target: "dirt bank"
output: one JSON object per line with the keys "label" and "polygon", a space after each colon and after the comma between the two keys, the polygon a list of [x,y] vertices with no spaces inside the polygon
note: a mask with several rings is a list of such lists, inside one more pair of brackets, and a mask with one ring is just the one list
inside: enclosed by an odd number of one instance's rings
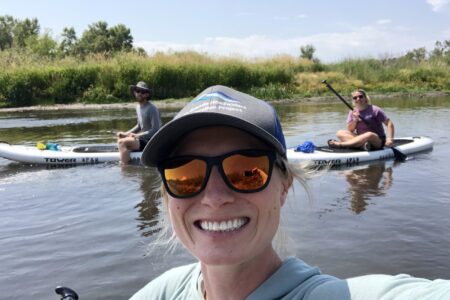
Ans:
{"label": "dirt bank", "polygon": [[[9,108],[4,108],[0,109],[0,112],[11,112],[34,111],[45,111],[68,110],[94,110],[98,109],[100,110],[115,109],[113,110],[122,109],[135,109],[136,103],[131,102],[129,103],[124,103],[102,104],[84,104],[80,103],[66,104],[43,105],[23,107]],[[168,101],[163,100],[159,101],[151,101],[159,108],[170,108],[168,107],[181,108],[186,104],[187,100],[182,100],[176,101],[172,100]]]}
{"label": "dirt bank", "polygon": [[[4,108],[0,109],[0,112],[11,112],[34,111],[74,110],[116,109],[135,109],[135,103],[132,102],[128,103],[100,104],[83,104],[79,103],[69,104],[59,104],[44,106],[35,106],[11,108]],[[407,97],[422,98],[437,97],[450,96],[450,92],[425,92],[419,93],[413,92],[415,93],[400,93],[378,94],[372,94],[369,96],[373,99],[382,98],[403,98]],[[288,99],[274,100],[269,102],[278,104],[283,103],[299,103],[307,105],[311,105],[321,103],[332,103],[338,99],[334,96],[313,97],[305,98]],[[181,109],[190,99],[182,99],[180,100],[165,100],[151,101],[159,108],[177,108]],[[347,101],[348,97],[346,97]]]}

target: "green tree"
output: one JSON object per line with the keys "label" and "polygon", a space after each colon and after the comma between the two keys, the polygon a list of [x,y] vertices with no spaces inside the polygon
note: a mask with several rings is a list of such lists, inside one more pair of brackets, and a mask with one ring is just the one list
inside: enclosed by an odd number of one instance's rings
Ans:
{"label": "green tree", "polygon": [[108,28],[108,24],[104,21],[100,21],[89,26],[77,43],[77,50],[78,54],[97,53],[109,53],[121,51],[128,51],[132,49],[133,36],[131,36],[130,29],[121,24],[115,26],[111,28]]}
{"label": "green tree", "polygon": [[131,50],[135,53],[136,53],[141,56],[147,56],[147,53],[143,47],[136,47],[138,48],[134,48]]}
{"label": "green tree", "polygon": [[130,29],[126,27],[126,26],[122,24],[117,25],[109,29],[110,35],[111,47],[113,51],[128,51],[132,49],[133,45],[133,38],[131,35]]}
{"label": "green tree", "polygon": [[20,48],[24,48],[26,46],[26,42],[28,38],[33,37],[37,37],[39,33],[40,27],[39,23],[36,17],[30,20],[31,19],[26,18],[26,19],[22,21],[17,21],[16,19],[16,24],[12,30],[13,34],[13,46]]}
{"label": "green tree", "polygon": [[91,53],[104,53],[109,52],[110,48],[109,44],[109,31],[107,27],[107,23],[103,21],[99,21],[99,22],[89,25],[87,30],[83,34],[79,41],[78,47],[82,54]]}
{"label": "green tree", "polygon": [[305,59],[312,60],[314,59],[314,54],[316,49],[315,48],[313,45],[304,45],[306,46],[301,46],[300,49],[301,54],[300,57]]}
{"label": "green tree", "polygon": [[422,48],[417,48],[412,50],[408,52],[407,53],[404,57],[408,60],[415,61],[413,62],[419,63],[425,60],[427,52],[425,47],[420,47]]}
{"label": "green tree", "polygon": [[65,27],[63,30],[61,44],[60,42],[59,48],[63,55],[70,55],[75,53],[75,46],[77,42],[77,39],[75,30],[73,27],[67,28],[69,27]]}
{"label": "green tree", "polygon": [[0,16],[0,51],[7,49],[12,47],[13,39],[14,38],[13,31],[14,26],[15,28],[16,20],[12,17],[7,15],[5,16]]}
{"label": "green tree", "polygon": [[49,31],[48,31],[43,34],[44,35],[38,36],[30,36],[26,41],[26,48],[32,52],[40,56],[53,57],[57,56],[56,55],[58,50],[58,46],[56,41],[52,38]]}
{"label": "green tree", "polygon": [[439,58],[450,55],[450,40],[445,40],[444,42],[438,41],[436,41],[435,46],[435,47],[430,54],[430,58]]}

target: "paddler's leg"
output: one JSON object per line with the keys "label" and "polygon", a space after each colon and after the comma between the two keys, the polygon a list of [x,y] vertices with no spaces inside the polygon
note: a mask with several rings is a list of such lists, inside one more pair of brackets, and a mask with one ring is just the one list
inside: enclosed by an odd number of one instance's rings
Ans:
{"label": "paddler's leg", "polygon": [[363,143],[369,142],[373,148],[373,149],[377,149],[381,148],[382,142],[378,135],[372,132],[367,132],[360,135],[355,136],[349,140],[343,141],[338,144],[340,147],[357,148],[361,147],[365,144]]}
{"label": "paddler's leg", "polygon": [[341,142],[345,142],[350,140],[357,136],[353,133],[347,130],[340,130],[338,131],[337,131],[336,135]]}
{"label": "paddler's leg", "polygon": [[138,138],[132,137],[129,136],[124,138],[118,139],[118,147],[120,154],[120,159],[122,163],[128,163],[130,160],[130,151],[137,150],[141,149],[140,148],[140,143]]}

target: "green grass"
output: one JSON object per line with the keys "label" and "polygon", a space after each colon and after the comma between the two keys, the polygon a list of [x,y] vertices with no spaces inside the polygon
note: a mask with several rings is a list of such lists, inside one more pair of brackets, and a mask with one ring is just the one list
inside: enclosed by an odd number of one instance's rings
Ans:
{"label": "green grass", "polygon": [[267,100],[330,95],[320,80],[326,79],[343,94],[348,93],[356,88],[363,88],[371,92],[383,93],[402,92],[450,91],[450,63],[448,58],[417,63],[402,59],[379,60],[373,59],[348,59],[339,63],[327,65],[286,55],[274,57],[270,59],[252,59],[214,57],[190,51],[169,54],[159,53],[149,57],[131,53],[123,53],[110,57],[95,55],[81,60],[71,57],[63,59],[51,59],[8,50],[0,52],[0,107],[15,107],[41,104],[64,103],[104,103],[127,102],[131,100],[128,88],[130,84],[143,80],[153,87],[153,98],[157,100],[162,99],[192,98],[208,86],[219,84],[226,85]]}

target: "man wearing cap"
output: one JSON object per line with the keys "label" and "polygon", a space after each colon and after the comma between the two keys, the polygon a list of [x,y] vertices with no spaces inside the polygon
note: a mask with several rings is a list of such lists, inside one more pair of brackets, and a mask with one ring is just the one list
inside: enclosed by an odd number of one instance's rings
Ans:
{"label": "man wearing cap", "polygon": [[161,126],[161,121],[159,112],[155,105],[149,102],[151,90],[145,82],[141,81],[134,85],[130,85],[130,93],[134,96],[138,103],[136,107],[137,123],[133,128],[125,132],[121,131],[117,133],[117,142],[120,154],[121,163],[128,163],[130,160],[130,151],[142,151],[147,143],[151,138],[159,129]]}

